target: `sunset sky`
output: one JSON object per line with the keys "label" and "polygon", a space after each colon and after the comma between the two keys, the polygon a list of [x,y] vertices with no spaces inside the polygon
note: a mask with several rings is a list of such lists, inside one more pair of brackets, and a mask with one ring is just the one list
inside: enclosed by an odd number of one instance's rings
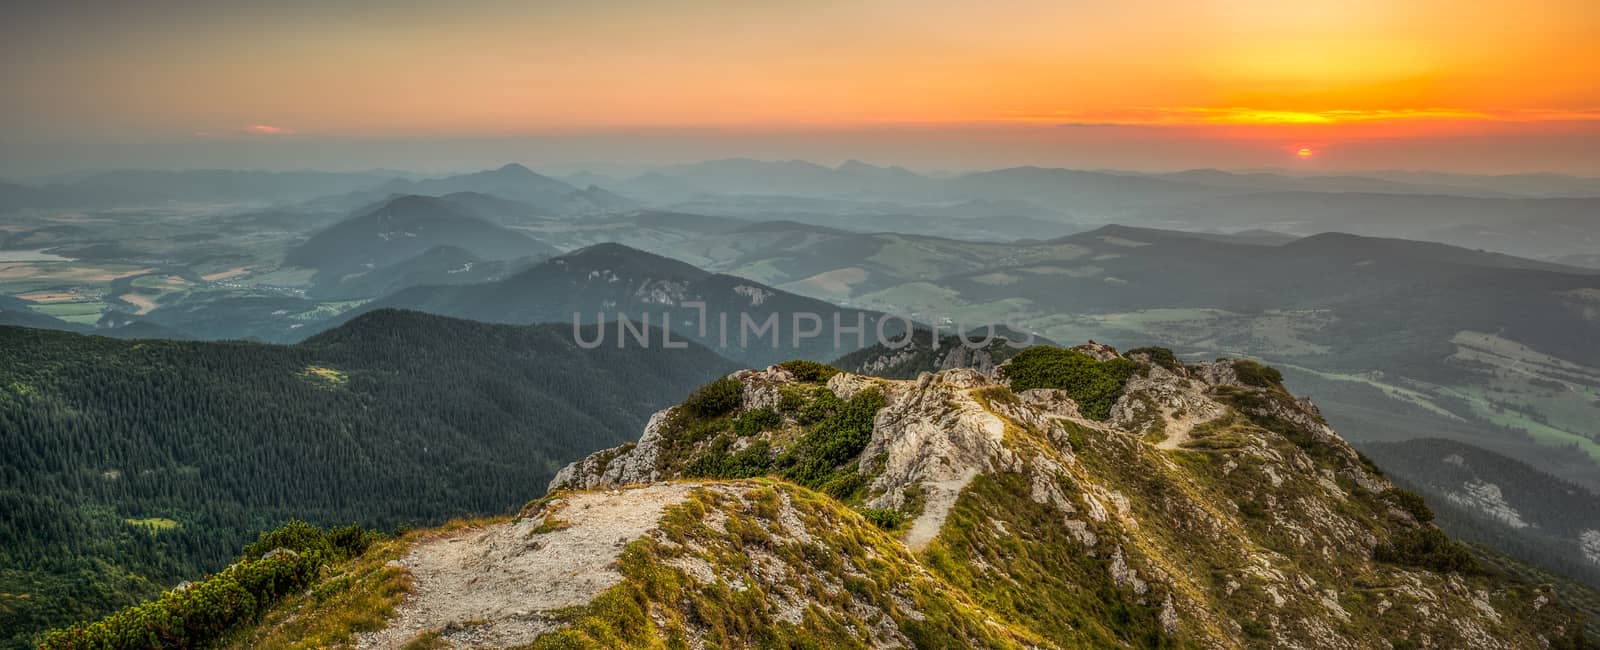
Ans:
{"label": "sunset sky", "polygon": [[0,10],[1,174],[152,162],[157,166],[468,167],[496,159],[664,162],[730,155],[835,161],[848,157],[940,168],[1028,164],[1159,169],[1219,167],[1419,168],[1600,173],[1600,4],[1591,0],[1300,0],[1090,2],[1086,0],[653,2],[82,2],[8,3]]}

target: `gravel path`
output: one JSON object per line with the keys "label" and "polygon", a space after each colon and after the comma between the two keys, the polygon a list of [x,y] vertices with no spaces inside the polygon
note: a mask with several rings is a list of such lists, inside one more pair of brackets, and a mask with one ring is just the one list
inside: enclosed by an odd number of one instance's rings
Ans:
{"label": "gravel path", "polygon": [[397,648],[423,632],[436,631],[455,648],[501,648],[525,645],[558,625],[549,615],[555,610],[584,604],[622,580],[614,565],[624,546],[655,528],[665,508],[683,501],[695,484],[671,483],[617,491],[576,493],[553,502],[542,511],[570,526],[548,532],[535,532],[546,519],[538,515],[481,528],[468,529],[419,543],[403,561],[415,580],[415,592],[399,607],[388,628],[360,639],[359,648]]}

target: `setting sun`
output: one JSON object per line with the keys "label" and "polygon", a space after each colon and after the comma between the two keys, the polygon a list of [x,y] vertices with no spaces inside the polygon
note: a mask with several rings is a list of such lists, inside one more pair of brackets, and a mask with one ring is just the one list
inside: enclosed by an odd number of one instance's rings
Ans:
{"label": "setting sun", "polygon": [[1314,150],[1308,147],[1303,147],[1298,149],[1295,153],[1296,156],[1301,159],[1307,159],[1312,158],[1315,154]]}

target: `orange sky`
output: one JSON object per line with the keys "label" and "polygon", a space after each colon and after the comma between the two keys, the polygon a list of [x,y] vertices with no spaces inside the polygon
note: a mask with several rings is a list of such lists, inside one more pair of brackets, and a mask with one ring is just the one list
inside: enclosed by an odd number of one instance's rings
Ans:
{"label": "orange sky", "polygon": [[1406,3],[1362,0],[1121,1],[1001,0],[967,3],[898,0],[860,1],[660,2],[266,3],[196,2],[112,3],[4,9],[0,71],[10,92],[0,107],[8,139],[111,140],[156,137],[464,137],[665,127],[707,127],[769,131],[986,124],[1086,124],[1176,128],[1213,137],[1300,142],[1427,135],[1600,132],[1600,4],[1590,0],[1424,0]]}

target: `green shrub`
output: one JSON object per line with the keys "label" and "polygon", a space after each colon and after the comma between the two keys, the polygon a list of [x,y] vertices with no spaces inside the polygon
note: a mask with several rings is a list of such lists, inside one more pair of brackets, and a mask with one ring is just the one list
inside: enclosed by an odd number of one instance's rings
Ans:
{"label": "green shrub", "polygon": [[868,478],[856,471],[842,471],[835,473],[825,482],[820,485],[817,489],[839,501],[848,503],[854,501],[859,497],[863,496],[865,489],[868,485]]}
{"label": "green shrub", "polygon": [[795,386],[784,386],[781,390],[781,395],[777,407],[778,411],[782,413],[794,414],[807,403],[804,392],[800,390]]}
{"label": "green shrub", "polygon": [[1388,542],[1377,546],[1374,550],[1374,559],[1381,562],[1425,568],[1442,572],[1476,573],[1480,571],[1478,563],[1467,547],[1448,538],[1444,532],[1434,526],[1423,526],[1394,535]]}
{"label": "green shrub", "polygon": [[1409,491],[1398,488],[1390,488],[1381,495],[1386,501],[1409,513],[1420,523],[1426,523],[1434,520],[1434,514],[1421,496]]}
{"label": "green shrub", "polygon": [[218,573],[184,587],[167,591],[158,599],[123,609],[102,620],[48,633],[39,647],[49,650],[70,650],[194,648],[212,646],[239,626],[255,622],[283,597],[303,591],[318,578],[322,567],[329,561],[353,557],[379,537],[355,526],[326,531],[297,520],[263,535],[246,549],[243,558]]}
{"label": "green shrub", "polygon": [[373,543],[383,538],[382,534],[355,526],[335,527],[325,530],[300,520],[293,520],[276,529],[262,533],[257,540],[243,548],[242,556],[251,559],[258,559],[277,549],[287,549],[300,554],[314,555],[327,562],[348,560],[361,554]]}
{"label": "green shrub", "polygon": [[800,405],[796,410],[795,416],[801,425],[811,425],[822,421],[836,414],[843,402],[830,390],[821,389],[808,401]]}
{"label": "green shrub", "polygon": [[867,508],[860,511],[863,517],[882,529],[890,531],[898,529],[904,522],[904,515],[896,509]]}
{"label": "green shrub", "polygon": [[791,360],[777,365],[793,374],[799,381],[810,382],[826,382],[841,371],[829,365],[817,362],[805,360]]}
{"label": "green shrub", "polygon": [[1126,352],[1125,356],[1132,357],[1138,355],[1144,355],[1150,362],[1169,370],[1176,371],[1182,368],[1183,364],[1170,349],[1162,347],[1144,347],[1133,349]]}
{"label": "green shrub", "polygon": [[769,473],[772,463],[770,445],[767,440],[758,440],[738,452],[729,454],[731,439],[724,437],[716,440],[709,449],[686,466],[684,472],[686,477],[729,479],[746,478],[763,476]]}
{"label": "green shrub", "polygon": [[1250,518],[1261,519],[1266,518],[1267,514],[1265,506],[1259,501],[1253,499],[1238,502],[1238,507],[1241,514]]}
{"label": "green shrub", "polygon": [[1233,367],[1240,383],[1246,385],[1264,388],[1281,388],[1283,380],[1281,373],[1275,369],[1247,359],[1236,359],[1233,363]]}
{"label": "green shrub", "polygon": [[1060,389],[1077,402],[1082,413],[1089,418],[1103,420],[1109,418],[1111,409],[1121,395],[1128,380],[1140,370],[1140,364],[1122,357],[1102,362],[1082,352],[1047,346],[1034,346],[1019,353],[1002,369],[1014,392],[1040,388]]}
{"label": "green shrub", "polygon": [[761,408],[746,413],[736,420],[734,426],[735,433],[741,437],[755,435],[765,431],[773,430],[782,424],[782,418],[778,413],[768,408]]}
{"label": "green shrub", "polygon": [[688,411],[701,417],[715,417],[732,412],[742,404],[743,388],[741,382],[731,377],[725,377],[711,382],[699,388],[686,399],[683,405]]}
{"label": "green shrub", "polygon": [[1253,639],[1270,639],[1271,635],[1270,629],[1266,625],[1255,619],[1246,619],[1240,623],[1241,630],[1246,637]]}
{"label": "green shrub", "polygon": [[887,403],[882,394],[873,388],[858,393],[848,400],[840,400],[829,391],[802,410],[802,415],[817,419],[817,423],[779,461],[784,477],[816,490],[833,478],[838,467],[861,453],[870,442],[876,413]]}

